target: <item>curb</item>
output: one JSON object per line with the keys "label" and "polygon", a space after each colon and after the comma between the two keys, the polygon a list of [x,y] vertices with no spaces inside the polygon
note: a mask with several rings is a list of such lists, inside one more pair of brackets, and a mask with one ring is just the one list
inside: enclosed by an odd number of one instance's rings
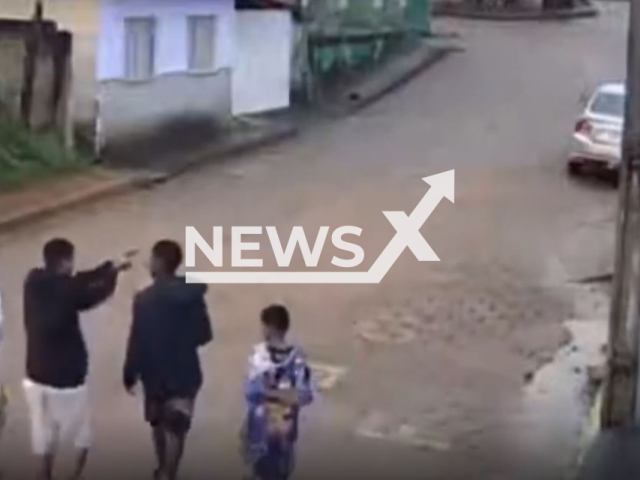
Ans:
{"label": "curb", "polygon": [[92,188],[65,196],[31,207],[26,208],[14,213],[0,217],[0,234],[10,230],[41,219],[50,215],[85,204],[97,202],[106,198],[121,194],[140,188],[148,188],[159,181],[156,173],[149,172],[130,175],[100,184]]}
{"label": "curb", "polygon": [[136,173],[124,175],[120,178],[98,184],[94,187],[23,209],[14,213],[0,217],[0,234],[8,231],[42,219],[48,216],[83,205],[95,203],[102,200],[139,189],[150,188],[158,184],[163,183],[213,159],[217,160],[240,154],[290,138],[296,135],[298,131],[297,127],[286,125],[276,125],[264,130],[258,130],[243,140],[213,147],[196,152],[189,156],[177,167],[164,170],[142,171]]}
{"label": "curb", "polygon": [[463,9],[459,9],[455,7],[442,5],[434,5],[432,12],[432,16],[454,17],[458,18],[495,21],[540,21],[563,20],[586,18],[596,17],[599,13],[599,9],[595,6],[591,4],[568,9],[563,9],[548,11],[543,10],[526,12],[497,12],[499,11],[486,12]]}
{"label": "curb", "polygon": [[580,435],[578,449],[575,461],[564,480],[579,480],[584,463],[587,456],[600,428],[600,420],[599,416],[601,404],[603,399],[603,388],[601,385],[596,392],[593,402],[589,411],[589,416],[587,421],[581,430]]}
{"label": "curb", "polygon": [[373,103],[389,93],[400,87],[439,61],[445,58],[451,53],[465,50],[458,46],[435,47],[431,46],[425,46],[410,54],[397,59],[378,72],[374,73],[367,79],[363,80],[360,84],[346,89],[345,93],[341,94],[335,108],[337,113],[343,115],[354,113]]}

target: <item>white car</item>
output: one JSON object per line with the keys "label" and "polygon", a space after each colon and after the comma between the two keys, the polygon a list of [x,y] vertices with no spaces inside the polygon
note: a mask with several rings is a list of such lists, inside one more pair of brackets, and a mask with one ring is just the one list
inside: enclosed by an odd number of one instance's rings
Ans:
{"label": "white car", "polygon": [[571,142],[568,164],[570,174],[577,174],[583,171],[617,171],[621,160],[621,152],[625,96],[625,86],[621,83],[606,83],[597,88],[587,103],[584,111],[576,123]]}

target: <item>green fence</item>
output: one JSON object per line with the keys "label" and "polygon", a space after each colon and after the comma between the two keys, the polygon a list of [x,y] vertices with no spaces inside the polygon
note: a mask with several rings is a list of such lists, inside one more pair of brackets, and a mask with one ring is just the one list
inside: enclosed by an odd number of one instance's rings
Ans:
{"label": "green fence", "polygon": [[308,71],[306,89],[312,96],[325,86],[358,75],[364,70],[373,68],[391,54],[409,48],[416,43],[417,39],[431,33],[429,0],[308,0],[303,13],[303,32],[300,41],[304,42],[306,48],[302,49]]}

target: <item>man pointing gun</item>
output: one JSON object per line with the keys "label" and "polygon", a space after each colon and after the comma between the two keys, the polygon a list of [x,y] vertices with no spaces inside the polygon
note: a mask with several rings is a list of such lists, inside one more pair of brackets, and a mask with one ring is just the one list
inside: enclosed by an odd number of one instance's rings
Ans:
{"label": "man pointing gun", "polygon": [[54,239],[46,243],[43,250],[44,268],[35,268],[28,274],[24,286],[24,317],[27,343],[26,376],[23,384],[31,418],[32,448],[40,460],[39,479],[51,480],[56,448],[60,436],[71,437],[77,450],[77,459],[73,478],[80,478],[86,462],[91,441],[90,413],[87,388],[88,354],[79,322],[79,313],[97,307],[114,293],[118,273],[131,267],[127,258],[119,262],[105,262],[93,270],[74,273],[74,245],[66,239]]}

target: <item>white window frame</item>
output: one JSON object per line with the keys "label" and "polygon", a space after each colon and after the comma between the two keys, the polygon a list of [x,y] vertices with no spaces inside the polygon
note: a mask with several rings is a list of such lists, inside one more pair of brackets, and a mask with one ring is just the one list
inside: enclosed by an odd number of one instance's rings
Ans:
{"label": "white window frame", "polygon": [[[187,70],[190,72],[211,72],[216,70],[216,49],[218,38],[218,17],[214,14],[206,14],[204,15],[191,15],[187,16]],[[196,35],[196,24],[203,21],[210,22],[210,32],[208,59],[206,59],[206,65],[198,65],[198,61],[199,52],[197,51],[198,47]]]}
{"label": "white window frame", "polygon": [[[124,34],[125,38],[124,51],[124,79],[131,81],[145,81],[154,77],[156,69],[157,22],[156,18],[152,16],[133,16],[124,18]],[[132,48],[130,36],[130,29],[132,24],[137,23],[144,23],[148,24],[150,29],[148,71],[144,72],[138,71],[139,65],[133,65],[137,61],[132,59],[130,55],[134,55]]]}

